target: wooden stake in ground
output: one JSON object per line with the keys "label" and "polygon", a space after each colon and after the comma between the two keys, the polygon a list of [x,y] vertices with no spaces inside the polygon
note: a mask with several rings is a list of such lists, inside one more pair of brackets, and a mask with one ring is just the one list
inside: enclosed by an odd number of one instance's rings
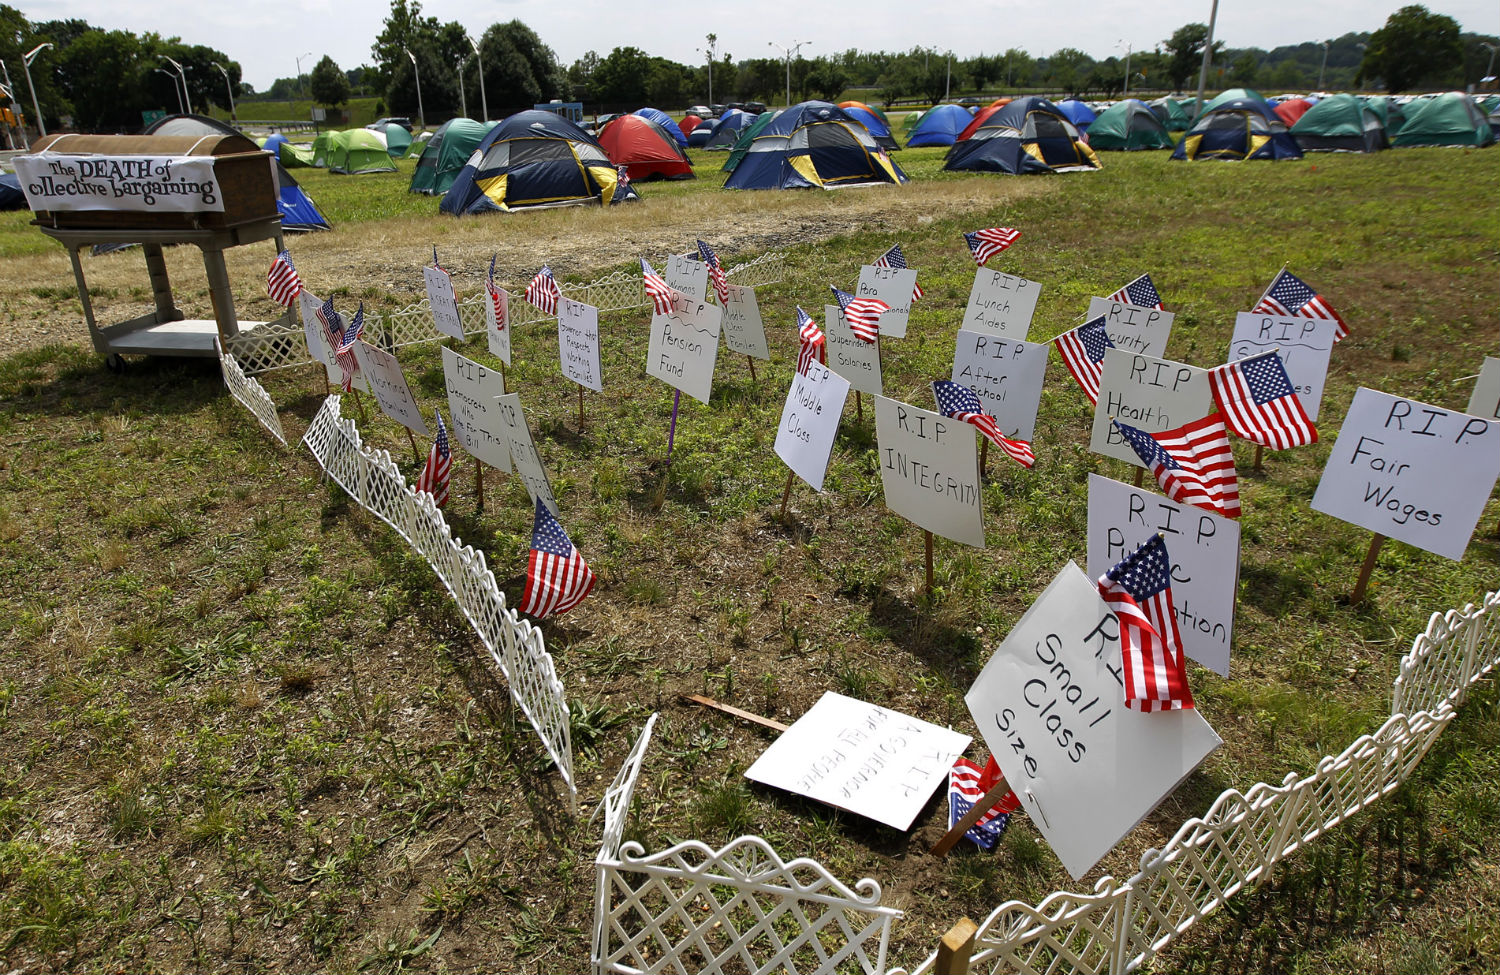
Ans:
{"label": "wooden stake in ground", "polygon": [[414,463],[422,464],[422,457],[415,441],[413,433],[409,427],[403,427],[408,435],[409,442],[413,451],[414,459]]}
{"label": "wooden stake in ground", "polygon": [[1253,461],[1253,470],[1258,473],[1262,471],[1262,461],[1264,448],[1257,444]]}
{"label": "wooden stake in ground", "polygon": [[579,384],[579,417],[578,428],[580,432],[583,430],[584,422],[584,387]]}
{"label": "wooden stake in ground", "polygon": [[1141,467],[1136,467],[1134,478],[1134,487],[1141,488],[1143,484],[1145,469]]}
{"label": "wooden stake in ground", "polygon": [[932,531],[924,530],[925,542],[925,567],[926,593],[930,596],[934,588],[934,575],[933,552],[934,544]]}
{"label": "wooden stake in ground", "polygon": [[938,857],[945,857],[957,842],[971,828],[998,802],[1009,792],[1010,788],[1003,775],[999,779],[942,838],[931,848],[930,853]]}
{"label": "wooden stake in ground", "polygon": [[670,466],[675,440],[675,430],[679,414],[681,393],[681,389],[675,390],[673,410],[669,430],[669,436],[666,461],[669,468]]}
{"label": "wooden stake in ground", "polygon": [[784,732],[788,730],[788,726],[775,721],[714,700],[705,696],[693,694],[681,695],[682,699],[688,701],[717,710],[779,732]]}
{"label": "wooden stake in ground", "polygon": [[861,392],[855,389],[856,397],[857,421],[861,423],[863,422],[862,402]]}
{"label": "wooden stake in ground", "polygon": [[754,358],[747,354],[746,356],[750,374],[753,382],[758,383],[758,380],[754,364]]}
{"label": "wooden stake in ground", "polygon": [[933,975],[969,975],[971,959],[978,930],[978,926],[967,917],[962,917],[941,939],[934,962]]}
{"label": "wooden stake in ground", "polygon": [[795,475],[794,471],[789,470],[782,500],[780,515],[780,520],[785,522],[787,517],[787,511],[790,494],[793,486],[793,482]]}
{"label": "wooden stake in ground", "polygon": [[474,458],[475,468],[476,511],[482,512],[484,508],[484,464],[477,457]]}
{"label": "wooden stake in ground", "polygon": [[981,446],[979,466],[981,478],[985,476],[987,469],[987,464],[988,446],[990,441],[988,437],[981,437]]}
{"label": "wooden stake in ground", "polygon": [[369,420],[358,389],[354,389],[352,392],[363,422],[368,426]]}
{"label": "wooden stake in ground", "polygon": [[1373,533],[1369,548],[1354,589],[1350,596],[1351,605],[1358,605],[1364,602],[1370,577],[1376,564],[1381,547],[1386,539],[1385,535],[1378,533]]}

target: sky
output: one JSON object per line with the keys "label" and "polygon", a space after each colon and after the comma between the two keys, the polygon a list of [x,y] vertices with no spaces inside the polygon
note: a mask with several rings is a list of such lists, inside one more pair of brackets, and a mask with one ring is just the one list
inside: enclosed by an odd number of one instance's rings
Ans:
{"label": "sky", "polygon": [[[490,24],[519,18],[539,34],[566,67],[590,49],[603,56],[615,47],[630,46],[686,64],[702,63],[707,33],[717,34],[719,54],[738,59],[781,55],[779,48],[810,40],[799,51],[806,58],[854,49],[896,51],[921,46],[961,58],[1019,48],[1038,58],[1064,47],[1077,47],[1097,59],[1155,47],[1185,23],[1208,22],[1212,0],[1163,0],[1148,4],[1115,0],[1053,0],[1047,3],[862,0],[847,17],[831,14],[832,6],[767,0],[723,7],[689,0],[653,0],[637,9],[596,0],[426,0],[421,14],[463,24],[475,38]],[[112,0],[11,0],[33,22],[76,17],[100,28],[160,33],[218,49],[241,64],[243,80],[262,91],[280,77],[307,71],[326,53],[345,70],[371,62],[371,48],[390,6],[380,0],[252,0],[235,3],[194,0],[160,0],[140,5]],[[1273,47],[1379,29],[1391,13],[1413,0],[1224,0],[1219,6],[1215,38],[1229,47]],[[1500,4],[1492,0],[1440,0],[1424,4],[1432,11],[1453,17],[1466,32],[1500,35]]]}

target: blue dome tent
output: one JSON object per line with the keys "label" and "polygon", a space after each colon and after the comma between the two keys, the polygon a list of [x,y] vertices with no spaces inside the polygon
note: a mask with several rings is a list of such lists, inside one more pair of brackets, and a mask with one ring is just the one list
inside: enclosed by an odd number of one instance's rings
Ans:
{"label": "blue dome tent", "polygon": [[908,182],[907,177],[877,144],[866,128],[838,107],[828,102],[812,101],[796,104],[782,113],[754,137],[743,159],[724,184],[726,189],[779,189],[819,187],[829,189],[843,186]]}
{"label": "blue dome tent", "polygon": [[974,117],[967,108],[956,104],[944,104],[935,105],[920,117],[911,131],[907,141],[907,148],[931,146],[951,146]]}
{"label": "blue dome tent", "polygon": [[439,207],[442,212],[458,215],[526,208],[599,203],[606,205],[639,198],[630,185],[620,186],[616,168],[597,141],[570,120],[549,111],[529,110],[512,115],[488,132],[444,196]]}
{"label": "blue dome tent", "polygon": [[966,140],[955,143],[947,155],[944,169],[952,171],[982,171],[1018,174],[1062,172],[1099,169],[1100,165],[1097,155],[1080,137],[1078,129],[1051,101],[1037,96],[1027,96],[1012,101],[989,116]]}
{"label": "blue dome tent", "polygon": [[637,110],[635,114],[657,123],[671,135],[680,148],[688,145],[687,137],[683,132],[679,124],[664,111],[650,107],[646,107]]}

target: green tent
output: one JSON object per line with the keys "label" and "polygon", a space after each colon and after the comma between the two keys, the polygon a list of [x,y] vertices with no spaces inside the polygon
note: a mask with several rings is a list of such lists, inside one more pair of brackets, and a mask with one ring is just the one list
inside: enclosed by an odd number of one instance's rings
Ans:
{"label": "green tent", "polygon": [[312,148],[299,147],[289,142],[284,142],[278,148],[278,155],[282,165],[289,169],[294,168],[305,168],[314,166],[315,153]]}
{"label": "green tent", "polygon": [[760,114],[753,123],[742,132],[721,168],[725,172],[732,173],[749,150],[751,144],[761,131],[767,127],[783,110],[778,109],[773,111],[767,111]]}
{"label": "green tent", "polygon": [[[1241,99],[1252,99],[1269,105],[1265,97],[1255,90],[1246,88],[1233,88],[1224,91],[1204,104],[1201,114],[1205,114],[1224,104]],[[1196,100],[1186,100],[1185,112],[1191,114],[1191,106]]]}
{"label": "green tent", "polygon": [[403,126],[392,123],[371,130],[384,140],[388,154],[393,159],[403,158],[412,146],[412,134]]}
{"label": "green tent", "polygon": [[1191,117],[1180,101],[1164,96],[1149,103],[1150,109],[1169,131],[1186,131],[1191,125]]}
{"label": "green tent", "polygon": [[322,130],[317,133],[312,144],[313,166],[320,168],[327,168],[328,162],[329,139],[333,132],[332,130]]}
{"label": "green tent", "polygon": [[376,133],[365,129],[355,129],[331,133],[328,142],[328,168],[330,172],[344,174],[361,174],[381,172],[394,172],[395,168],[385,146]]}
{"label": "green tent", "polygon": [[1495,136],[1483,113],[1468,94],[1454,91],[1406,104],[1406,122],[1391,142],[1397,147],[1428,146],[1486,146],[1495,142]]}
{"label": "green tent", "polygon": [[1087,140],[1094,150],[1123,150],[1127,151],[1172,148],[1174,143],[1167,129],[1144,102],[1138,99],[1127,99],[1113,105],[1098,115],[1087,131]]}
{"label": "green tent", "polygon": [[1379,117],[1385,129],[1388,140],[1393,140],[1399,132],[1405,121],[1405,115],[1401,105],[1397,103],[1389,96],[1360,96],[1361,100]]}
{"label": "green tent", "polygon": [[1378,113],[1367,104],[1350,94],[1338,94],[1323,98],[1306,111],[1290,129],[1303,151],[1338,151],[1371,152],[1389,148],[1385,127]]}
{"label": "green tent", "polygon": [[446,192],[486,134],[497,122],[482,123],[466,118],[454,118],[439,127],[422,150],[409,186],[409,192],[440,196]]}

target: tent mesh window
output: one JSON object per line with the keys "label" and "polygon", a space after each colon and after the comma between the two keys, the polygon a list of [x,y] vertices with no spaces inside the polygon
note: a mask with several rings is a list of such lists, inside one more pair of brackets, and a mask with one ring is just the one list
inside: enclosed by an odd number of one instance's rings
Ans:
{"label": "tent mesh window", "polygon": [[570,146],[566,141],[549,139],[521,140],[510,143],[510,160],[509,165],[513,168],[535,163],[548,162],[559,160],[570,160],[574,157]]}
{"label": "tent mesh window", "polygon": [[859,144],[858,140],[846,126],[836,123],[819,123],[807,127],[807,144],[810,149],[837,147],[845,147]]}

